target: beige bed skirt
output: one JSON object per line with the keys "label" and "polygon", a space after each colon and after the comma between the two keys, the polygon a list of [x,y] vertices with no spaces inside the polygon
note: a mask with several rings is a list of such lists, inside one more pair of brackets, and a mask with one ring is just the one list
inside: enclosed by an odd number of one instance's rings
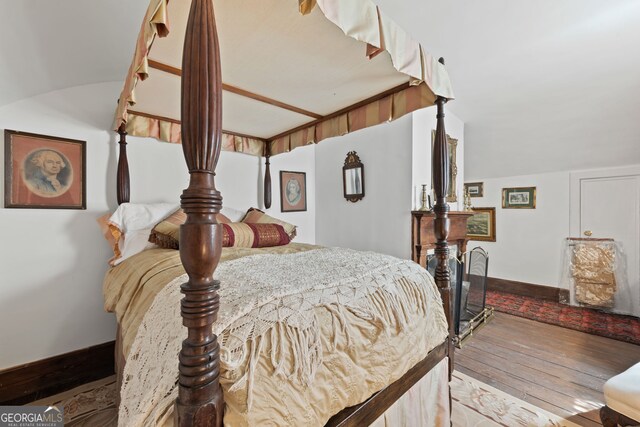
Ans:
{"label": "beige bed skirt", "polygon": [[448,373],[448,359],[446,356],[398,400],[382,415],[369,426],[374,427],[447,427],[451,426],[450,417],[450,407]]}
{"label": "beige bed skirt", "polygon": [[[372,427],[447,427],[451,426],[448,373],[448,358],[445,357],[386,411],[369,426]],[[173,407],[168,414],[162,427],[174,427]]]}

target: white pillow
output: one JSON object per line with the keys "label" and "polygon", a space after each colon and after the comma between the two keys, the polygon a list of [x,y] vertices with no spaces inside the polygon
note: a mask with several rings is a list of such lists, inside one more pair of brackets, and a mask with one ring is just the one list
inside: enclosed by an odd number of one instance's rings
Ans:
{"label": "white pillow", "polygon": [[109,262],[110,265],[114,266],[131,257],[147,249],[156,246],[148,241],[151,230],[156,224],[164,219],[178,209],[178,203],[135,204],[129,203],[124,203],[112,214],[108,221],[108,226],[117,228],[120,236],[114,249],[114,256]]}
{"label": "white pillow", "polygon": [[109,223],[118,227],[122,233],[126,233],[130,231],[151,228],[178,209],[178,203],[172,203],[136,204],[130,203],[122,203],[109,219]]}
{"label": "white pillow", "polygon": [[244,217],[246,213],[246,210],[243,211],[235,209],[236,208],[228,207],[223,205],[223,206],[220,213],[225,216],[232,222],[240,222]]}
{"label": "white pillow", "polygon": [[152,228],[140,230],[133,230],[126,233],[120,241],[121,255],[117,258],[114,257],[109,263],[113,266],[117,265],[123,261],[147,249],[155,247],[157,246],[149,241],[149,238]]}

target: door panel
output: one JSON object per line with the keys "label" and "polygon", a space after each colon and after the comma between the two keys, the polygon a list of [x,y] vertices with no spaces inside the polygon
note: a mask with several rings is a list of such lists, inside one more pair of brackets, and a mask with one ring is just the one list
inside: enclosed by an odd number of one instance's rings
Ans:
{"label": "door panel", "polygon": [[605,238],[613,238],[619,245],[622,255],[617,259],[625,264],[620,271],[626,272],[626,277],[619,277],[614,311],[622,313],[640,316],[640,177],[636,175],[629,176],[585,178],[580,180],[580,233],[582,237]]}

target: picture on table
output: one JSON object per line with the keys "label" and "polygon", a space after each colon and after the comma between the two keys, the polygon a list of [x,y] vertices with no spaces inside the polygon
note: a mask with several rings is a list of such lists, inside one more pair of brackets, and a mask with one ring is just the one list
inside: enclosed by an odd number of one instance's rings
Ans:
{"label": "picture on table", "polygon": [[483,182],[475,182],[473,183],[465,183],[464,186],[467,193],[471,197],[483,197]]}

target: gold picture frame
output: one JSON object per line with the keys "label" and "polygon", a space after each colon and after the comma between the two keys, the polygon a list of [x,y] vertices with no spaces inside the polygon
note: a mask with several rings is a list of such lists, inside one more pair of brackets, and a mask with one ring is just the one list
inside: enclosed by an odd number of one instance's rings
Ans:
{"label": "gold picture frame", "polygon": [[536,209],[536,187],[515,187],[511,188],[502,188],[502,209]]}
{"label": "gold picture frame", "polygon": [[[449,170],[449,187],[446,199],[447,202],[457,202],[457,155],[457,149],[458,139],[453,138],[448,135],[446,135],[450,167]],[[433,148],[435,141],[436,131],[432,130],[432,148],[431,152],[433,153]]]}
{"label": "gold picture frame", "polygon": [[496,242],[496,214],[495,216],[496,208],[494,207],[474,207],[472,210],[474,215],[467,220],[467,238],[470,240]]}

